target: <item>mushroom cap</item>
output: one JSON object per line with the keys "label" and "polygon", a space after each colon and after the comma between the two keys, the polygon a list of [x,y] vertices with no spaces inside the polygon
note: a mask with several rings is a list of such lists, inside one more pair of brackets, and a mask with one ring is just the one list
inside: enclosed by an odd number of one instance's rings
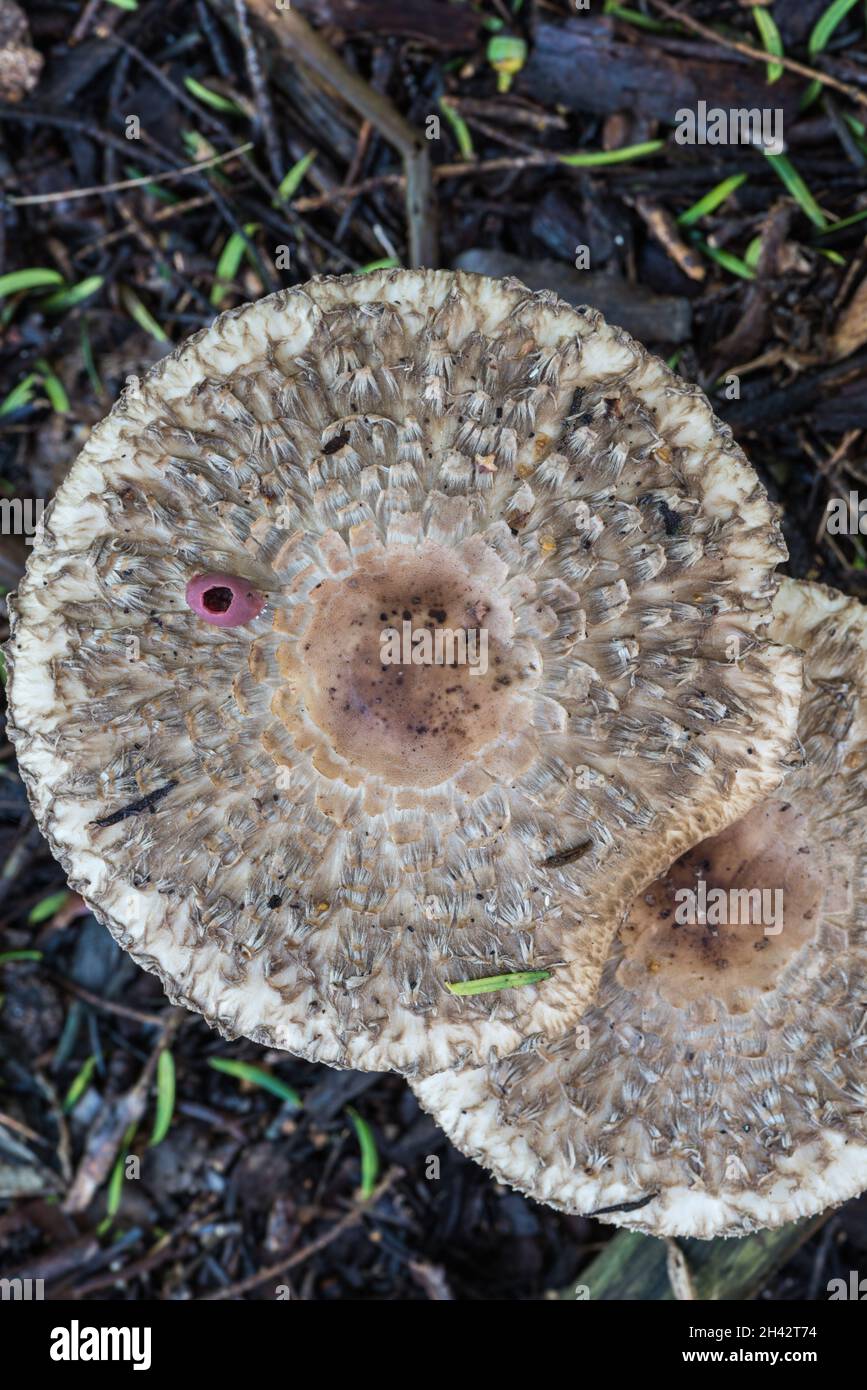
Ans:
{"label": "mushroom cap", "polygon": [[[180,1001],[221,1030],[341,1066],[430,1070],[564,1034],[593,1000],[615,926],[628,900],[684,847],[728,821],[748,788],[776,771],[799,681],[791,660],[761,638],[784,548],[774,513],[754,473],[703,395],[600,316],[512,282],[440,271],[394,271],[317,280],[226,313],[155,366],[95,429],[49,509],[12,611],[10,729],[37,819],[72,882],[123,946]],[[489,635],[489,666],[382,666],[382,628],[405,617]],[[184,600],[191,580],[231,575],[267,602],[241,626],[204,621]],[[535,983],[457,998],[446,985],[533,970],[548,975]]]}
{"label": "mushroom cap", "polygon": [[[482,1068],[445,1072],[413,1083],[417,1095],[457,1145],[507,1182],[552,1206],[657,1235],[711,1237],[773,1227],[844,1201],[867,1186],[867,608],[820,585],[783,579],[774,606],[773,637],[805,651],[804,690],[798,722],[805,764],[789,774],[781,789],[729,830],[700,845],[633,906],[605,968],[597,1001],[577,1029],[552,1046],[522,1050]],[[699,876],[710,889],[781,891],[782,899],[764,899],[762,912],[724,909],[725,923],[675,922],[678,909],[690,902],[676,893],[689,881],[697,893]]]}

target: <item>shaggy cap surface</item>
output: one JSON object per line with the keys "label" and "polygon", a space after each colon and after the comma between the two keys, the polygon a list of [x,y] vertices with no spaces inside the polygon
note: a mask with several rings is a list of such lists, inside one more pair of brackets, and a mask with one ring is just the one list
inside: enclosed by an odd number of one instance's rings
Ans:
{"label": "shaggy cap surface", "polygon": [[[530,1046],[485,1068],[447,1072],[413,1083],[419,1098],[462,1150],[526,1193],[557,1207],[658,1235],[738,1235],[809,1216],[867,1188],[867,608],[822,586],[782,580],[771,635],[805,651],[805,681],[798,728],[805,759],[776,792],[728,830],[696,847],[634,903],[606,967],[597,1002],[573,1032],[552,1046]],[[703,922],[683,891],[697,893],[702,882],[709,902]],[[780,895],[747,900],[731,893]]]}
{"label": "shaggy cap surface", "polygon": [[[615,926],[628,900],[687,846],[726,823],[777,774],[794,718],[800,676],[792,659],[762,640],[783,542],[764,490],[702,395],[592,310],[576,311],[549,294],[465,274],[395,271],[320,280],[229,312],[158,364],[94,431],[51,506],[13,609],[11,731],[38,820],[73,883],[136,961],[161,976],[167,992],[221,1029],[340,1066],[429,1070],[562,1035],[592,1002]],[[487,672],[458,665],[383,667],[381,629],[404,623],[489,635]],[[184,600],[190,582],[212,573],[244,593],[254,616],[237,627],[207,621]],[[538,969],[545,978],[461,997],[448,987]]]}

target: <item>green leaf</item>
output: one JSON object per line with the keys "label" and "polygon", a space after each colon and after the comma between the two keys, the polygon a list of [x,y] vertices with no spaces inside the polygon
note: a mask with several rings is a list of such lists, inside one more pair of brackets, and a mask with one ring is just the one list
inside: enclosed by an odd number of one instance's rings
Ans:
{"label": "green leaf", "polygon": [[0,405],[0,417],[10,414],[30,403],[34,393],[34,389],[40,379],[36,373],[30,373],[22,381],[17,384]]}
{"label": "green leaf", "polygon": [[125,1178],[125,1165],[128,1155],[128,1151],[136,1132],[137,1125],[134,1121],[127,1129],[123,1138],[118,1156],[113,1168],[109,1182],[107,1194],[106,1209],[107,1215],[101,1226],[106,1229],[111,1224],[119,1209],[121,1201],[123,1185]]}
{"label": "green leaf", "polygon": [[245,1062],[219,1058],[209,1058],[209,1065],[215,1070],[252,1085],[257,1086],[300,1109],[303,1103],[298,1092],[278,1077],[260,1067]]}
{"label": "green leaf", "polygon": [[808,53],[812,59],[824,50],[837,27],[857,2],[857,0],[835,0],[815,24],[808,42]]}
{"label": "green leaf", "polygon": [[603,12],[628,23],[651,32],[662,33],[682,32],[682,25],[669,24],[649,17],[638,11],[620,5],[614,0],[606,0]]}
{"label": "green leaf", "polygon": [[74,307],[96,293],[102,286],[104,282],[104,277],[96,275],[87,278],[76,285],[59,291],[49,296],[41,301],[41,307],[51,312],[57,312]]}
{"label": "green leaf", "polygon": [[160,343],[170,342],[169,336],[132,289],[127,286],[120,286],[120,299],[127,311],[142,329]]}
{"label": "green leaf", "polygon": [[240,267],[241,261],[248,249],[248,238],[259,229],[259,223],[249,223],[244,226],[244,236],[237,232],[230,234],[218,259],[215,274],[215,281],[210,294],[210,302],[214,307],[218,307],[229,291]]}
{"label": "green leaf", "polygon": [[[198,131],[185,130],[181,132],[181,137],[186,149],[196,163],[197,162],[211,158],[218,153],[215,147]],[[204,171],[210,173],[214,171]]]}
{"label": "green leaf", "polygon": [[123,10],[131,12],[138,9],[138,0],[109,0],[110,3]]}
{"label": "green leaf", "polygon": [[27,917],[28,924],[35,925],[52,918],[69,900],[72,894],[67,890],[61,890],[50,895],[43,899],[32,908]]}
{"label": "green leaf", "polygon": [[346,1110],[354,1127],[359,1144],[361,1156],[361,1179],[360,1192],[363,1200],[368,1200],[374,1191],[379,1170],[379,1158],[376,1143],[370,1126],[353,1107],[347,1105]]}
{"label": "green leaf", "polygon": [[756,278],[754,270],[743,260],[728,251],[714,247],[701,239],[696,239],[695,243],[703,253],[732,274],[744,279],[751,280]]}
{"label": "green leaf", "polygon": [[225,113],[245,115],[243,109],[234,101],[212,90],[190,76],[184,78],[184,84],[189,93],[212,109]]}
{"label": "green leaf", "polygon": [[[180,198],[164,187],[148,180],[140,185],[142,191],[148,193],[156,199],[168,204],[175,204],[179,202]],[[124,169],[125,174],[127,178],[139,179],[144,176],[141,168],[132,164],[127,164]]]}
{"label": "green leaf", "polygon": [[38,268],[34,267],[11,272],[5,275],[0,276],[0,299],[7,296],[29,289],[63,284],[63,276],[55,270],[47,268]]}
{"label": "green leaf", "polygon": [[149,1146],[153,1148],[164,1140],[170,1128],[173,1116],[176,1092],[176,1075],[173,1055],[168,1048],[160,1053],[157,1064],[157,1096],[155,1120]]}
{"label": "green leaf", "polygon": [[558,156],[558,161],[571,167],[594,167],[615,164],[652,155],[665,148],[665,141],[657,139],[609,151],[590,151]]}
{"label": "green leaf", "polygon": [[494,992],[506,988],[521,987],[549,979],[552,972],[545,970],[530,970],[455,982],[446,982],[446,988],[454,995],[464,997]]}
{"label": "green leaf", "polygon": [[527,54],[527,44],[522,38],[508,35],[496,35],[488,41],[486,53],[488,61],[497,73],[499,93],[509,92],[513,78],[523,68]]}
{"label": "green leaf", "polygon": [[828,235],[837,231],[842,230],[867,218],[867,208],[860,211],[847,217],[829,224],[822,233],[822,235]]}
{"label": "green leaf", "polygon": [[684,226],[691,226],[723,204],[747,179],[747,174],[735,174],[723,180],[700,199],[677,217],[678,224]]}
{"label": "green leaf", "polygon": [[448,97],[442,96],[439,101],[439,107],[455,136],[461,154],[466,161],[475,158],[475,153],[470,130],[466,122],[452,105]]}
{"label": "green leaf", "polygon": [[835,250],[827,248],[818,248],[819,254],[826,258],[835,265],[846,267],[847,263],[846,259],[842,254]]}
{"label": "green leaf", "polygon": [[[761,37],[764,48],[767,52],[776,56],[783,56],[784,50],[781,36],[773,17],[767,9],[759,6],[753,9],[754,18]],[[767,67],[767,79],[769,83],[775,82],[783,75],[784,69],[782,65],[777,63],[769,63]]]}
{"label": "green leaf", "polygon": [[43,952],[32,949],[16,949],[4,953],[0,953],[0,965],[4,965],[19,962],[33,962],[42,960],[43,956]]}
{"label": "green leaf", "polygon": [[45,359],[39,359],[36,364],[42,375],[44,387],[50,403],[55,412],[62,415],[68,414],[71,408],[68,396],[61,381]]}
{"label": "green leaf", "polygon": [[394,257],[385,257],[366,264],[358,268],[356,273],[361,274],[366,274],[377,270],[395,268],[399,267],[400,263],[398,259]]}
{"label": "green leaf", "polygon": [[304,179],[317,154],[316,150],[311,150],[299,159],[287,172],[278,187],[275,205],[279,202],[287,202],[294,196]]}
{"label": "green leaf", "polygon": [[761,256],[762,244],[762,239],[761,235],[757,235],[750,242],[744,254],[744,262],[751,270],[756,270]]}
{"label": "green leaf", "polygon": [[774,154],[764,151],[766,157],[785,186],[798,203],[811,222],[821,230],[827,230],[828,220],[805,183],[787,157],[781,154]]}
{"label": "green leaf", "polygon": [[[812,60],[824,50],[837,27],[857,2],[857,0],[835,0],[818,19],[811,32],[808,42],[808,54]],[[807,88],[800,104],[800,110],[805,109],[814,102],[822,89],[822,83],[814,79]]]}
{"label": "green leaf", "polygon": [[69,1087],[63,1102],[63,1112],[70,1112],[87,1089],[98,1059],[94,1054],[87,1058]]}

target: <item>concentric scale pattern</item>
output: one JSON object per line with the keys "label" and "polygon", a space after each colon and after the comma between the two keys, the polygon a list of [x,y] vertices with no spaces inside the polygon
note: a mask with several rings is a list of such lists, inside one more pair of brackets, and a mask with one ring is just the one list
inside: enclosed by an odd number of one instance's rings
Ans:
{"label": "concentric scale pattern", "polygon": [[[631,897],[688,845],[725,824],[776,779],[795,723],[798,660],[761,639],[783,545],[764,491],[703,396],[591,310],[575,311],[548,294],[467,275],[401,271],[317,281],[226,314],[155,367],[94,432],[52,505],[14,608],[12,733],[38,818],[71,879],[123,945],[179,999],[222,1029],[339,1065],[426,1070],[562,1035],[592,1001],[615,926]],[[413,624],[487,630],[488,669],[382,666],[378,648],[384,622]],[[228,628],[204,621],[185,601],[186,585],[205,574],[238,575],[267,601],[249,623]],[[528,970],[549,972],[534,984],[457,998],[446,984]]]}

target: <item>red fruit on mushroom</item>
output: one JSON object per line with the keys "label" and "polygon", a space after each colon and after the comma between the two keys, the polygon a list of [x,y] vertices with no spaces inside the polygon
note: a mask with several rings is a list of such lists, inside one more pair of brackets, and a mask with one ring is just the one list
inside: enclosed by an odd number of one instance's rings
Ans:
{"label": "red fruit on mushroom", "polygon": [[246,625],[261,612],[265,604],[265,598],[247,580],[225,573],[210,573],[197,576],[190,580],[186,587],[185,596],[187,604],[196,614],[207,622],[220,627],[232,627]]}

